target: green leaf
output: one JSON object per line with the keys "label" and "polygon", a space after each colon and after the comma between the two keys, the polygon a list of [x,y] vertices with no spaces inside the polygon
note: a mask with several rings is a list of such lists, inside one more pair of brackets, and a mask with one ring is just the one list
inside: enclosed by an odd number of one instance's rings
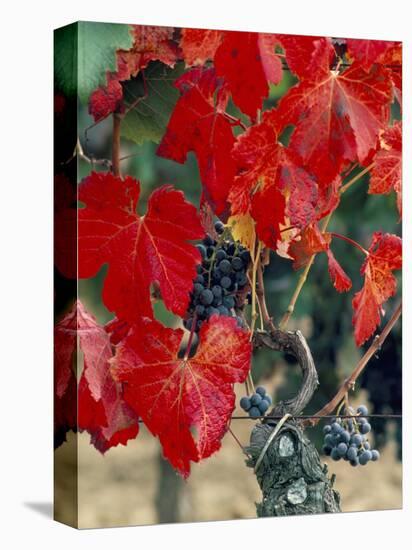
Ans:
{"label": "green leaf", "polygon": [[78,50],[77,48],[78,24],[76,23],[54,30],[54,82],[55,86],[68,96],[74,96],[77,92],[77,68]]}
{"label": "green leaf", "polygon": [[106,71],[116,71],[116,49],[130,49],[133,43],[129,25],[119,24],[88,22],[78,22],[78,23],[64,27],[55,31],[54,65],[56,86],[67,95],[73,95],[77,92],[81,101],[86,104],[92,91],[101,85],[106,85]]}
{"label": "green leaf", "polygon": [[173,85],[174,81],[184,72],[184,63],[177,64],[175,68],[171,69],[159,62],[152,62],[144,72],[147,91],[147,98],[145,92],[141,76],[123,83],[124,96],[127,110],[128,106],[133,106],[122,121],[121,132],[122,136],[138,144],[148,140],[158,143],[161,139],[166,129],[172,111],[179,96],[179,92]]}

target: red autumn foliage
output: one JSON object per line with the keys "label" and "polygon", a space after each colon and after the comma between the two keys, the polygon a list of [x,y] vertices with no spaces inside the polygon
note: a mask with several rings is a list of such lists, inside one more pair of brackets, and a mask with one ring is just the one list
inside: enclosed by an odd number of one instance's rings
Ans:
{"label": "red autumn foliage", "polygon": [[375,232],[366,259],[361,268],[361,273],[364,277],[364,284],[362,289],[355,294],[352,302],[354,311],[353,322],[355,333],[355,340],[358,347],[371,337],[379,324],[382,313],[382,306],[389,298],[395,294],[397,285],[393,271],[402,268],[402,241],[398,236],[379,232]]}
{"label": "red autumn foliage", "polygon": [[[126,444],[128,440],[136,437],[138,433],[138,417],[123,400],[121,385],[113,380],[109,367],[109,361],[112,357],[112,350],[108,334],[84,308],[79,300],[55,327],[55,391],[56,395],[55,420],[56,444],[62,443],[61,435],[70,429],[74,430],[78,427],[82,431],[89,431],[93,445],[103,453],[110,448],[119,444]],[[84,364],[77,390],[76,367],[74,361],[75,353],[77,349],[77,340],[84,359]]]}
{"label": "red autumn foliage", "polygon": [[341,72],[329,69],[334,53],[333,46],[328,43],[318,58],[318,70],[291,88],[281,100],[277,109],[277,115],[284,125],[295,125],[289,146],[302,160],[302,164],[324,184],[329,184],[349,162],[358,162],[362,164],[377,147],[380,130],[388,123],[393,92],[391,83],[386,70],[380,66],[373,66],[369,72],[355,64]]}
{"label": "red autumn foliage", "polygon": [[[214,215],[225,221],[231,214],[238,225],[238,238],[248,242],[254,257],[257,242],[292,260],[294,269],[303,268],[315,254],[326,252],[330,279],[338,292],[348,292],[353,284],[331,250],[332,235],[319,222],[339,206],[342,192],[352,170],[370,166],[369,194],[386,194],[394,190],[401,213],[401,122],[394,122],[390,116],[393,99],[401,101],[401,44],[393,42],[294,36],[244,32],[131,26],[134,42],[131,50],[116,50],[117,71],[107,73],[107,84],[92,93],[88,108],[96,121],[124,110],[122,82],[135,77],[153,61],[172,67],[179,61],[185,61],[186,71],[173,83],[180,93],[157,151],[159,155],[183,164],[191,151],[197,157],[202,185],[199,213],[172,185],[162,185],[147,198],[146,214],[137,211],[141,202],[139,182],[132,177],[93,172],[79,185],[78,236],[78,276],[94,277],[103,266],[108,267],[101,300],[115,316],[103,329],[79,302],[56,327],[56,409],[56,440],[61,443],[69,429],[86,430],[101,453],[138,435],[138,417],[161,442],[166,459],[186,478],[191,466],[219,449],[234,407],[234,383],[244,381],[251,367],[251,333],[238,327],[233,318],[214,316],[200,327],[198,351],[192,356],[184,354],[184,331],[164,327],[153,317],[152,300],[161,298],[169,311],[184,318],[201,255],[191,241],[202,238],[206,231],[215,237]],[[401,267],[401,238],[376,232],[361,270],[365,284],[353,297],[355,341],[358,347],[374,334],[380,322],[383,304],[397,291],[393,272]],[[56,266],[67,277],[77,276],[76,252],[65,250],[63,241],[77,232],[76,197],[64,177],[56,179]],[[271,85],[279,83],[287,69],[299,80],[276,103],[270,95]],[[78,336],[85,365],[78,385],[72,363]],[[80,415],[68,406],[78,398]]]}
{"label": "red autumn foliage", "polygon": [[147,212],[143,217],[137,213],[141,184],[129,176],[123,180],[113,175],[93,172],[79,186],[79,199],[86,207],[79,210],[79,277],[90,277],[95,275],[104,264],[109,264],[103,292],[103,300],[107,308],[123,319],[133,321],[140,316],[152,316],[151,285],[157,281],[166,307],[176,314],[183,315],[187,308],[192,282],[196,274],[196,266],[200,261],[200,253],[187,241],[201,238],[204,234],[194,207],[186,201],[182,192],[176,190],[170,185],[164,185],[153,192],[148,200]]}
{"label": "red autumn foliage", "polygon": [[116,50],[117,72],[107,72],[107,85],[98,88],[91,95],[89,102],[89,111],[96,123],[105,118],[112,112],[123,112],[123,91],[120,83],[138,75],[140,71],[146,68],[151,61],[159,61],[170,67],[174,66],[181,52],[173,39],[174,28],[168,27],[142,26],[132,25],[133,45],[130,50]]}
{"label": "red autumn foliage", "polygon": [[185,162],[188,152],[192,151],[197,155],[204,192],[207,198],[214,207],[216,214],[221,214],[227,207],[227,196],[234,177],[234,164],[231,158],[231,151],[234,141],[231,123],[225,113],[228,100],[228,91],[222,80],[216,77],[214,69],[206,69],[196,68],[186,73],[174,83],[181,94],[170,120],[165,134],[158,149],[158,154],[181,163]]}
{"label": "red autumn foliage", "polygon": [[141,417],[151,432],[159,437],[165,456],[185,478],[190,474],[190,462],[196,462],[209,456],[220,448],[221,440],[227,429],[235,402],[233,383],[244,381],[250,368],[251,348],[249,333],[237,327],[235,319],[213,316],[208,322],[203,324],[199,336],[199,346],[194,357],[180,357],[179,352],[184,332],[180,329],[175,330],[164,327],[156,321],[147,320],[135,326],[118,346],[111,370],[117,380],[125,383],[125,400]]}
{"label": "red autumn foliage", "polygon": [[375,157],[375,164],[372,168],[369,189],[369,193],[374,194],[387,194],[394,190],[397,195],[397,203],[399,214],[402,215],[402,123],[398,121],[391,127],[388,127],[381,136],[381,147]]}

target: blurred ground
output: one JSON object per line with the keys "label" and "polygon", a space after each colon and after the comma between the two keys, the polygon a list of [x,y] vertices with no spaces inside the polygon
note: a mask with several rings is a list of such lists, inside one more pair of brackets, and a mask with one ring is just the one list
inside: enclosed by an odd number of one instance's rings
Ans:
{"label": "blurred ground", "polygon": [[[155,501],[158,488],[160,447],[157,440],[142,426],[138,438],[124,447],[116,447],[102,457],[89,442],[88,434],[79,435],[78,459],[79,463],[79,526],[85,528],[158,523]],[[200,521],[234,519],[255,517],[255,502],[260,500],[260,491],[252,471],[245,466],[241,450],[229,433],[224,438],[221,450],[203,463],[194,465],[188,481],[181,482],[183,486],[178,504],[180,521]],[[353,468],[343,462],[329,464],[329,472],[337,475],[335,486],[341,495],[343,511],[358,511],[402,508],[402,466],[396,459],[394,444],[390,442],[382,452],[380,461],[363,467]],[[233,420],[232,429],[243,444],[247,443],[252,425],[250,421]],[[63,459],[69,445],[65,444],[56,451]]]}

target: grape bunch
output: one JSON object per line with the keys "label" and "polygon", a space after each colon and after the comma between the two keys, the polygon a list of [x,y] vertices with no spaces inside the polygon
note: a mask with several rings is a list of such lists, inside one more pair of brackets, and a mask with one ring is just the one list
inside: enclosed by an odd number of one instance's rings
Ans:
{"label": "grape bunch", "polygon": [[380,456],[379,452],[371,447],[366,436],[371,430],[371,426],[366,417],[368,414],[368,410],[366,406],[362,405],[357,409],[357,417],[343,419],[339,417],[332,419],[331,423],[324,426],[324,441],[323,452],[337,462],[342,459],[349,462],[352,466],[365,465],[370,461],[377,461]]}
{"label": "grape bunch", "polygon": [[[221,221],[216,221],[215,228],[218,237],[216,241],[212,236],[207,235],[200,244],[196,245],[202,256],[202,263],[198,266],[187,314],[183,323],[186,329],[198,332],[202,323],[213,315],[218,315],[235,317],[239,326],[244,327],[244,320],[236,314],[243,309],[245,299],[247,295],[248,285],[247,270],[251,259],[249,251],[239,243],[226,236],[227,232],[224,225]],[[196,326],[192,327],[195,321]]]}
{"label": "grape bunch", "polygon": [[259,418],[260,416],[264,416],[269,407],[272,402],[271,396],[266,393],[266,389],[262,386],[258,386],[255,392],[250,396],[245,396],[241,398],[240,403],[241,408],[246,412],[248,412],[251,418]]}

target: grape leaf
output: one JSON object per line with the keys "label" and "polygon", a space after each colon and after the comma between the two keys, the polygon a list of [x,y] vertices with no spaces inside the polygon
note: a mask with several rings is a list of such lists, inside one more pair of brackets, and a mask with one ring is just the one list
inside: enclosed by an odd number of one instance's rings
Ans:
{"label": "grape leaf", "polygon": [[297,270],[305,266],[309,261],[313,254],[326,251],[328,250],[330,244],[331,238],[330,234],[321,232],[317,224],[311,224],[302,231],[290,244],[288,252],[294,261],[293,268]]}
{"label": "grape leaf", "polygon": [[[132,25],[131,29],[133,37],[133,45],[129,50],[118,49],[116,53],[117,67],[115,72],[107,71],[107,84],[96,89],[90,97],[89,110],[96,123],[114,112],[123,113],[126,107],[123,101],[123,91],[120,83],[135,77],[153,61],[158,61],[167,66],[173,68],[180,54],[178,46],[173,40],[174,29],[170,27],[161,27]],[[147,97],[142,97],[146,104],[146,108],[140,106],[140,110],[133,116],[129,117],[129,133],[134,141],[142,143],[142,119],[149,126],[157,127],[153,120],[153,113],[147,114],[152,108],[156,111],[163,111],[162,107],[169,94],[162,94],[166,81],[166,76],[160,84],[154,81],[159,80],[159,76],[154,74],[147,86]],[[129,94],[136,96],[136,84],[129,89]],[[133,129],[133,124],[137,124],[137,128]],[[176,78],[176,73],[171,78]],[[144,96],[144,92],[138,95]],[[157,135],[157,141],[161,137]]]}
{"label": "grape leaf", "polygon": [[398,42],[395,42],[392,47],[389,48],[382,57],[380,61],[381,64],[387,67],[388,72],[389,71],[391,80],[394,88],[394,94],[399,104],[402,109],[402,43]]}
{"label": "grape leaf", "polygon": [[196,155],[198,161],[203,188],[206,199],[211,202],[217,215],[223,212],[227,206],[226,202],[229,189],[233,182],[234,172],[234,164],[231,158],[230,153],[234,140],[231,123],[225,115],[225,110],[228,99],[227,89],[223,86],[222,80],[217,78],[213,69],[197,68],[187,72],[176,81],[175,85],[179,90],[181,95],[172,114],[166,132],[157,150],[157,154],[183,164],[189,151],[193,151]]}
{"label": "grape leaf", "polygon": [[393,189],[397,194],[397,204],[399,213],[402,217],[402,123],[398,121],[393,126],[386,129],[381,138],[381,147],[375,156],[375,163],[371,171],[369,189],[369,193],[374,194],[387,194]]}
{"label": "grape leaf", "polygon": [[121,112],[123,108],[123,90],[119,81],[115,79],[111,79],[106,86],[101,86],[94,90],[90,96],[89,105],[89,112],[93,117],[95,122],[99,122],[114,112]]}
{"label": "grape leaf", "polygon": [[285,216],[289,218],[291,225],[302,228],[312,222],[316,217],[316,206],[318,198],[316,181],[301,165],[299,157],[293,152],[278,142],[278,134],[275,126],[272,122],[274,111],[268,111],[264,116],[261,123],[250,128],[239,137],[232,151],[232,155],[235,160],[237,169],[237,175],[229,194],[233,214],[242,214],[250,211],[257,224],[256,229],[259,236],[267,246],[276,249],[276,243],[280,236],[280,226],[285,222]]}
{"label": "grape leaf", "polygon": [[328,259],[328,269],[330,277],[335,288],[339,292],[346,292],[350,290],[352,286],[352,282],[341,266],[337,261],[330,248],[329,247],[326,251]]}
{"label": "grape leaf", "polygon": [[121,127],[121,135],[135,143],[140,144],[148,140],[158,143],[164,134],[172,112],[179,95],[178,91],[174,85],[175,80],[183,73],[183,64],[177,64],[175,68],[170,69],[159,63],[151,63],[144,73],[145,85],[141,78],[135,78],[123,83],[124,103],[126,111]]}
{"label": "grape leaf", "polygon": [[346,39],[346,42],[349,56],[368,72],[373,64],[379,61],[379,60],[394,43],[389,41],[385,41],[366,39]]}
{"label": "grape leaf", "polygon": [[372,242],[369,248],[367,257],[361,268],[361,273],[364,277],[364,284],[361,290],[355,294],[352,303],[354,312],[353,319],[355,341],[358,346],[362,345],[374,332],[379,324],[383,305],[389,298],[395,294],[397,285],[393,271],[402,268],[402,241],[398,236],[379,232],[373,234]]}
{"label": "grape leaf", "polygon": [[346,292],[351,289],[352,283],[350,279],[336,259],[330,247],[332,235],[327,232],[321,232],[317,224],[312,224],[308,226],[297,236],[290,242],[288,251],[289,255],[293,260],[293,268],[297,270],[307,265],[313,255],[323,252],[327,253],[328,263],[328,270],[330,278],[335,288],[339,292]]}
{"label": "grape leaf", "polygon": [[235,404],[234,383],[244,381],[250,368],[251,348],[249,334],[237,326],[234,318],[212,316],[208,322],[203,323],[199,335],[200,342],[195,355],[189,358],[180,358],[179,350],[184,332],[180,329],[175,330],[164,327],[156,321],[146,320],[142,326],[135,326],[118,346],[112,364],[112,372],[117,381],[125,383],[125,399],[142,418],[149,430],[158,437],[163,447],[164,455],[185,478],[190,474],[190,462],[197,462],[209,456],[220,448],[221,440],[225,433]]}
{"label": "grape leaf", "polygon": [[112,350],[108,334],[84,308],[80,301],[77,301],[77,334],[79,345],[84,357],[84,368],[79,382],[78,395],[78,424],[80,430],[87,430],[90,434],[92,443],[102,454],[110,448],[119,444],[126,445],[129,439],[133,439],[137,436],[139,427],[137,414],[123,401],[121,385],[114,380],[110,372],[109,361],[112,357]]}
{"label": "grape leaf", "polygon": [[137,75],[140,71],[148,66],[151,61],[159,61],[170,67],[174,66],[180,54],[179,48],[173,40],[174,28],[170,27],[146,26],[132,25],[133,45],[131,49],[127,50],[118,49],[117,56],[118,70],[116,76],[119,80],[126,80]]}
{"label": "grape leaf", "polygon": [[200,261],[200,253],[186,240],[202,238],[204,233],[197,216],[195,207],[186,201],[182,192],[176,190],[170,185],[165,185],[157,189],[150,195],[146,215],[140,216],[136,210],[140,193],[140,184],[129,176],[123,180],[110,174],[94,172],[80,183],[79,198],[87,207],[79,209],[79,277],[93,277],[104,263],[109,264],[103,291],[103,300],[107,308],[123,320],[132,321],[141,315],[151,316],[150,286],[157,281],[166,307],[173,312],[182,316],[186,312],[193,280],[196,275],[196,266]]}
{"label": "grape leaf", "polygon": [[129,25],[89,22],[79,22],[59,29],[55,33],[54,68],[56,86],[68,96],[77,94],[83,103],[87,102],[92,91],[99,86],[106,84],[106,71],[115,71],[117,67],[116,53],[117,49],[129,49],[132,45],[132,38]]}
{"label": "grape leaf", "polygon": [[232,236],[234,240],[239,242],[250,251],[253,251],[256,243],[255,222],[250,214],[246,213],[247,214],[234,215],[229,217],[227,221],[227,226],[230,227]]}
{"label": "grape leaf", "polygon": [[346,163],[358,161],[362,164],[376,148],[380,131],[388,122],[393,92],[389,74],[383,67],[374,65],[368,72],[355,64],[341,73],[330,70],[330,61],[335,53],[331,44],[322,51],[319,61],[319,70],[290,89],[280,102],[277,111],[277,116],[284,126],[295,124],[289,147],[301,157],[306,169],[315,175],[319,181],[328,184],[341,172]]}
{"label": "grape leaf", "polygon": [[180,46],[182,50],[184,59],[187,67],[199,65],[204,65],[207,60],[212,60],[224,36],[224,31],[200,29],[196,29],[184,28],[181,32]]}
{"label": "grape leaf", "polygon": [[[92,444],[103,453],[110,448],[119,444],[126,444],[128,440],[136,437],[138,433],[138,417],[123,400],[121,385],[113,380],[109,368],[109,359],[113,356],[108,334],[85,309],[79,300],[72,308],[55,327],[55,343],[54,347],[55,359],[55,435],[57,447],[64,439],[61,435],[71,429],[75,431],[78,426],[81,431],[85,430],[90,433]],[[80,379],[77,396],[77,385],[74,364],[74,355],[77,348],[77,340],[84,359],[84,367]]]}
{"label": "grape leaf", "polygon": [[321,50],[326,48],[330,48],[331,42],[329,38],[314,36],[308,36],[290,35],[276,34],[277,38],[285,50],[286,61],[290,69],[301,79],[308,77],[313,77],[315,72],[320,69],[319,59],[318,57]]}
{"label": "grape leaf", "polygon": [[54,327],[54,447],[57,448],[65,441],[67,432],[77,430],[77,383],[73,361],[73,353],[76,347],[77,315],[77,309],[75,305],[72,310],[61,319]]}
{"label": "grape leaf", "polygon": [[218,76],[224,77],[232,96],[234,102],[245,114],[254,119],[258,109],[262,109],[262,103],[269,93],[269,83],[278,84],[281,80],[283,75],[281,62],[275,51],[277,40],[276,35],[260,33],[227,31],[223,41],[217,50],[214,59],[214,65]]}

